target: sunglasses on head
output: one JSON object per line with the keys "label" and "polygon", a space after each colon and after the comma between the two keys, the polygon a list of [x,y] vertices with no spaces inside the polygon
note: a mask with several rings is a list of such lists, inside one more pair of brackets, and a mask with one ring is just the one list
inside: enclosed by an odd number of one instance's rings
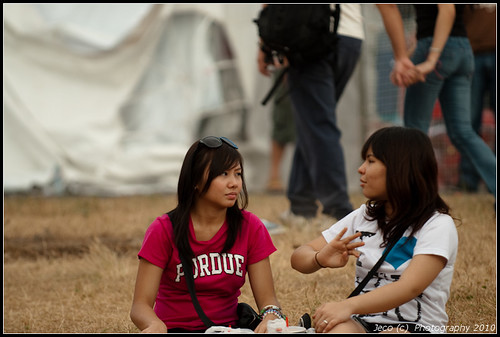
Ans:
{"label": "sunglasses on head", "polygon": [[200,143],[210,148],[218,148],[222,146],[222,142],[223,142],[235,149],[238,149],[238,146],[233,142],[229,139],[225,137],[208,136],[199,140]]}

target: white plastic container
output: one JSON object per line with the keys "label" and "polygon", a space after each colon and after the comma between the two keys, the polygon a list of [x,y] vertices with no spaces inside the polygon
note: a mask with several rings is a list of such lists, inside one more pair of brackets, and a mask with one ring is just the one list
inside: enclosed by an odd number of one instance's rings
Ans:
{"label": "white plastic container", "polygon": [[267,322],[267,333],[286,333],[285,330],[287,328],[286,323],[287,322],[283,319],[275,319]]}
{"label": "white plastic container", "polygon": [[285,328],[285,333],[306,333],[306,329],[305,327],[297,326],[290,326]]}

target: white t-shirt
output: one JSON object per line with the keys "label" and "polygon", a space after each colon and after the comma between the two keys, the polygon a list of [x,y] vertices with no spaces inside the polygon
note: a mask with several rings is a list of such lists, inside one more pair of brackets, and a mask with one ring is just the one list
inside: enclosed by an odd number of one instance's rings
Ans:
{"label": "white t-shirt", "polygon": [[[361,9],[361,4],[345,3],[340,4],[340,15],[339,24],[337,32],[340,35],[356,38],[364,41],[365,36],[363,23],[363,19]],[[329,5],[334,8],[335,4]]]}
{"label": "white t-shirt", "polygon": [[[410,228],[393,248],[388,255],[373,278],[368,282],[363,291],[367,292],[387,284],[397,281],[409,264],[413,256],[421,254],[428,254],[441,256],[447,259],[446,265],[436,278],[423,292],[420,296],[396,308],[386,312],[359,316],[368,322],[385,324],[414,323],[422,325],[430,332],[445,332],[448,319],[446,312],[446,303],[449,296],[458,245],[458,237],[454,221],[450,216],[436,212],[413,237],[411,237],[409,242],[403,245],[411,232]],[[356,262],[356,275],[355,286],[361,282],[382,255],[385,248],[378,247],[382,241],[382,234],[377,225],[377,221],[369,221],[365,219],[366,205],[362,205],[322,233],[328,243],[344,228],[349,228],[344,236],[352,235],[358,232],[362,232],[362,236],[358,239],[366,243],[357,249],[362,253]]]}

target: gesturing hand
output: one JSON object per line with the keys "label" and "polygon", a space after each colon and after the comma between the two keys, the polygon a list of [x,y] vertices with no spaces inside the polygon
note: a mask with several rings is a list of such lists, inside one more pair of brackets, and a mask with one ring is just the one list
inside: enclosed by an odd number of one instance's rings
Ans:
{"label": "gesturing hand", "polygon": [[350,255],[356,256],[356,258],[360,256],[360,252],[355,249],[365,244],[361,241],[355,242],[351,242],[361,236],[361,231],[355,234],[342,239],[342,237],[346,232],[348,228],[344,228],[335,238],[321,249],[318,253],[316,257],[321,266],[335,268],[342,267],[346,265],[348,261]]}

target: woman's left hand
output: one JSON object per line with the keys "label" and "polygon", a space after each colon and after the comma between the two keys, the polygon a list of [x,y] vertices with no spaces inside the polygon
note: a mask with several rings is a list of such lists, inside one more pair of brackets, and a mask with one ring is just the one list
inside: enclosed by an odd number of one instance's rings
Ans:
{"label": "woman's left hand", "polygon": [[338,324],[346,321],[350,319],[352,312],[349,307],[345,302],[328,302],[318,307],[318,308],[312,318],[313,318],[314,327],[316,332],[321,333],[329,332],[332,329]]}
{"label": "woman's left hand", "polygon": [[278,319],[279,319],[278,317],[273,314],[268,314],[257,327],[254,331],[256,333],[267,333],[267,322],[271,320]]}
{"label": "woman's left hand", "polygon": [[390,75],[391,82],[397,86],[403,87],[407,87],[414,84],[418,82],[424,82],[426,73],[422,73],[422,65],[420,68],[414,65],[408,57],[400,61],[396,61]]}
{"label": "woman's left hand", "polygon": [[423,76],[424,80],[420,82],[424,82],[427,75],[433,71],[435,71],[438,77],[442,76],[437,72],[436,68],[438,61],[427,59],[427,60],[423,62],[416,65],[416,70]]}

